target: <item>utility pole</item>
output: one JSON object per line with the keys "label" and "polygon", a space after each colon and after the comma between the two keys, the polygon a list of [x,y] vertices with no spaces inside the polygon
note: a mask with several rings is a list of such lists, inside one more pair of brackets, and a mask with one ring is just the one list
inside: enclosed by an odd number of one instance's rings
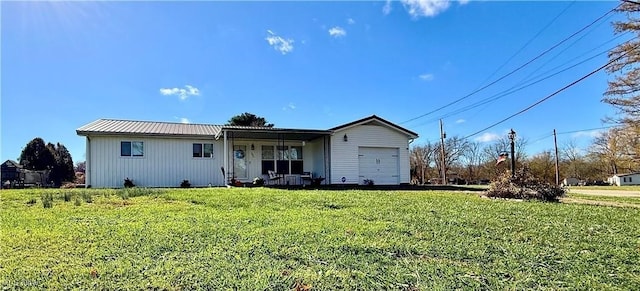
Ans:
{"label": "utility pole", "polygon": [[441,141],[441,153],[442,173],[442,184],[445,185],[447,184],[446,175],[445,155],[445,150],[444,139],[446,138],[446,134],[443,130],[443,124],[442,119],[440,119],[440,123]]}
{"label": "utility pole", "polygon": [[514,141],[516,136],[516,132],[512,129],[511,129],[508,135],[509,139],[510,139],[511,155],[511,178],[514,179],[515,179],[515,146]]}
{"label": "utility pole", "polygon": [[554,128],[553,133],[554,137],[555,157],[555,177],[556,185],[560,185],[559,165],[558,149],[557,142],[557,138],[556,131]]}

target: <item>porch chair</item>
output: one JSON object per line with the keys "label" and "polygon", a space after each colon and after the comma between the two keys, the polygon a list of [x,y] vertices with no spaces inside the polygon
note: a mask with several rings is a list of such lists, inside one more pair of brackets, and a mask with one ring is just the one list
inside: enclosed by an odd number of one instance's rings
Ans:
{"label": "porch chair", "polygon": [[280,184],[280,180],[284,178],[282,175],[278,175],[275,171],[271,170],[268,170],[268,174],[270,183],[268,184],[272,184],[274,181],[278,183],[276,184]]}

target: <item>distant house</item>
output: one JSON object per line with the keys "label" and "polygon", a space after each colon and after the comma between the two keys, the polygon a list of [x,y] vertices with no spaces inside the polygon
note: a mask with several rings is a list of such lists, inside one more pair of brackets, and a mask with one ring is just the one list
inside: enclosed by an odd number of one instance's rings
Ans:
{"label": "distant house", "polygon": [[11,160],[6,161],[0,165],[1,172],[0,179],[2,183],[6,182],[7,181],[16,181],[20,179],[20,170],[22,169],[22,165],[21,165],[15,161]]}
{"label": "distant house", "polygon": [[300,185],[312,181],[324,184],[343,184],[362,185],[371,180],[377,185],[389,185],[408,184],[410,180],[409,145],[419,135],[374,115],[326,130],[216,125],[104,119],[97,120],[77,129],[77,134],[86,137],[86,164],[85,183],[87,187],[123,187],[124,178],[130,178],[137,186],[152,187],[178,187],[183,180],[188,180],[192,186],[225,185],[231,182],[250,182],[258,176],[269,182]]}
{"label": "distant house", "polygon": [[50,170],[45,170],[37,171],[24,169],[20,164],[12,160],[6,160],[1,166],[1,176],[2,186],[6,188],[9,187],[13,187],[50,186],[49,178]]}
{"label": "distant house", "polygon": [[617,174],[610,177],[606,180],[610,183],[609,184],[618,186],[629,185],[640,185],[640,172],[635,172],[637,173],[621,174]]}
{"label": "distant house", "polygon": [[579,184],[580,180],[576,178],[572,177],[568,177],[570,178],[566,178],[562,181],[562,185],[565,186],[577,186]]}

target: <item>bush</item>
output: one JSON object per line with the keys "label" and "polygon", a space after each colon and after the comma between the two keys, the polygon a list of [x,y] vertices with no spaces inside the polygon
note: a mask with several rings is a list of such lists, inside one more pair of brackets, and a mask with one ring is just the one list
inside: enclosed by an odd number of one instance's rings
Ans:
{"label": "bush", "polygon": [[191,186],[190,182],[188,181],[190,180],[186,180],[186,179],[182,181],[180,185],[181,188],[190,188]]}
{"label": "bush", "polygon": [[544,201],[548,201],[557,202],[565,193],[565,189],[560,186],[547,183],[536,178],[525,169],[516,170],[513,180],[510,172],[505,172],[490,184],[488,191],[487,191],[485,196],[499,198],[506,198],[530,200],[534,199]]}
{"label": "bush", "polygon": [[124,187],[126,188],[130,188],[135,187],[135,185],[132,180],[131,180],[127,177],[126,179],[125,177],[124,183]]}

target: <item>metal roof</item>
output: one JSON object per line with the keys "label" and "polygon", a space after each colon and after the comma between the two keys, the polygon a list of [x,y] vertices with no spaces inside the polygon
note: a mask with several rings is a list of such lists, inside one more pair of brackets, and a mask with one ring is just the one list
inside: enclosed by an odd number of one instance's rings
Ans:
{"label": "metal roof", "polygon": [[107,119],[100,119],[76,129],[77,134],[85,136],[90,135],[118,135],[122,134],[127,135],[137,134],[152,135],[165,135],[208,136],[216,136],[220,134],[222,126],[218,125],[198,124],[191,124],[162,122],[140,121]]}
{"label": "metal roof", "polygon": [[168,136],[203,136],[219,138],[223,131],[229,132],[229,136],[236,138],[271,139],[309,140],[320,137],[324,135],[330,135],[332,131],[324,130],[300,129],[274,128],[268,127],[217,125],[205,124],[191,124],[164,122],[140,121],[108,119],[100,119],[76,129],[77,134],[82,136],[97,135],[145,135]]}

